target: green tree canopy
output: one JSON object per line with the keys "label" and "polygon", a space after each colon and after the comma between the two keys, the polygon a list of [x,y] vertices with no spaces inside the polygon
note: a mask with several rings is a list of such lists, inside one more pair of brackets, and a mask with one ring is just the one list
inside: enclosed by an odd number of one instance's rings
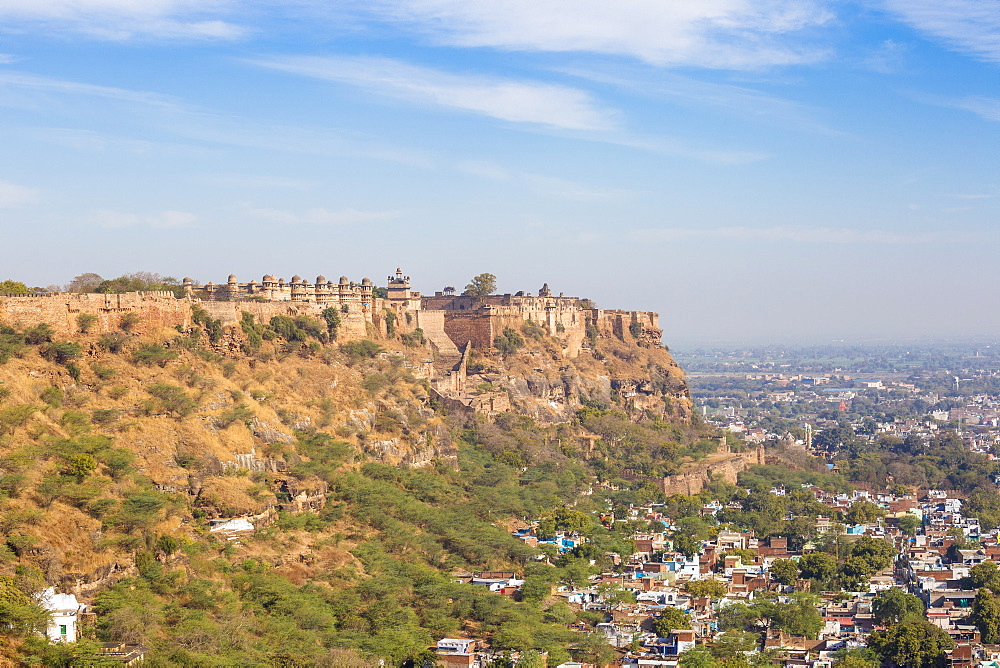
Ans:
{"label": "green tree canopy", "polygon": [[925,607],[922,601],[917,597],[900,589],[891,588],[880,592],[875,597],[872,603],[872,612],[875,618],[881,622],[888,624],[895,624],[905,620],[919,619],[923,617]]}
{"label": "green tree canopy", "polygon": [[0,281],[0,294],[5,294],[28,293],[34,292],[24,282],[15,281],[11,279]]}
{"label": "green tree canopy", "polygon": [[790,559],[780,559],[773,562],[770,571],[772,578],[781,584],[786,585],[790,585],[794,584],[799,574],[799,568],[796,562]]}
{"label": "green tree canopy", "polygon": [[462,294],[465,296],[472,296],[476,302],[483,302],[489,295],[495,291],[497,285],[496,280],[496,276],[490,273],[482,273],[472,278],[469,284],[467,284]]}
{"label": "green tree canopy", "polygon": [[668,636],[672,630],[679,629],[691,629],[690,619],[686,613],[678,608],[668,608],[662,610],[653,622],[653,629],[659,638],[664,638]]}
{"label": "green tree canopy", "polygon": [[930,668],[943,664],[946,651],[953,648],[955,644],[947,632],[924,620],[900,622],[887,629],[873,632],[870,636],[868,645],[884,660],[906,668]]}

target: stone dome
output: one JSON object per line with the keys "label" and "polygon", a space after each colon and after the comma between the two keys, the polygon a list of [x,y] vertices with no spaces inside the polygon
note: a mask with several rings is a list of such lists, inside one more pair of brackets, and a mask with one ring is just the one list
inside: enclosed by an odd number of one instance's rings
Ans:
{"label": "stone dome", "polygon": [[345,285],[349,284],[349,279],[345,276],[341,276],[339,280],[339,284],[341,285]]}
{"label": "stone dome", "polygon": [[361,285],[365,286],[369,286],[372,285],[372,281],[368,278],[366,277],[362,279]]}
{"label": "stone dome", "polygon": [[264,283],[273,282],[277,280],[275,276],[271,275],[267,274],[269,275],[264,275],[262,279]]}
{"label": "stone dome", "polygon": [[228,278],[228,283],[236,283],[237,279],[235,274],[230,274]]}
{"label": "stone dome", "polygon": [[325,276],[321,275],[318,275],[316,279],[316,284],[323,284],[327,283],[327,280]]}
{"label": "stone dome", "polygon": [[294,275],[291,280],[291,283],[296,284],[302,282],[302,278],[298,275]]}

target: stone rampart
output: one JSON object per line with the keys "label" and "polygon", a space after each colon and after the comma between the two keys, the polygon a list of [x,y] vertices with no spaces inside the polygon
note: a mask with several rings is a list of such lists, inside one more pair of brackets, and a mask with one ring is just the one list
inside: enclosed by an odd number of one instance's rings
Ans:
{"label": "stone rampart", "polygon": [[736,484],[739,473],[757,465],[765,464],[763,447],[758,446],[755,450],[741,453],[730,453],[719,459],[715,459],[706,464],[699,464],[695,470],[684,473],[665,477],[660,480],[660,487],[666,495],[676,494],[689,495],[698,494],[712,479],[718,479],[731,484]]}
{"label": "stone rampart", "polygon": [[120,330],[122,316],[127,312],[135,313],[140,319],[134,326],[135,332],[164,327],[178,327],[185,328],[191,324],[190,302],[186,299],[177,299],[170,291],[114,294],[81,293],[47,293],[0,297],[0,321],[12,325],[28,327],[43,323],[51,325],[59,337],[73,336],[80,331],[77,319],[80,314],[89,314],[97,318],[89,330],[98,333],[106,333]]}
{"label": "stone rampart", "polygon": [[588,316],[600,335],[624,340],[628,336],[632,336],[631,329],[634,323],[641,328],[639,336],[634,337],[640,342],[655,345],[662,345],[662,330],[659,325],[659,313],[647,311],[635,311],[592,309],[588,312]]}

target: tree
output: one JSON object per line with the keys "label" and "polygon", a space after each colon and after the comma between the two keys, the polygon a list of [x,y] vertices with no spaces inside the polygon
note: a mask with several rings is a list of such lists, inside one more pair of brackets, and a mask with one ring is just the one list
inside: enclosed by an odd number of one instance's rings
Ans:
{"label": "tree", "polygon": [[994,592],[987,588],[979,590],[973,602],[971,620],[979,629],[984,643],[993,644],[1000,642],[1000,600]]}
{"label": "tree", "polygon": [[49,614],[39,606],[30,594],[24,591],[24,587],[20,585],[15,577],[0,577],[0,626],[4,627],[7,633],[12,633],[18,635],[27,635],[33,632],[43,631],[48,621]]}
{"label": "tree", "polygon": [[872,613],[877,620],[890,625],[910,619],[919,619],[923,617],[925,607],[922,601],[914,595],[895,588],[891,588],[879,592],[874,598],[872,605]]}
{"label": "tree", "polygon": [[682,668],[710,668],[715,665],[715,661],[708,649],[705,646],[701,645],[693,648],[682,653],[678,660],[678,665]]}
{"label": "tree", "polygon": [[875,631],[870,635],[868,646],[876,652],[882,659],[907,668],[930,668],[937,665],[942,665],[946,650],[952,649],[955,645],[948,633],[925,620],[900,622],[886,630]]}
{"label": "tree", "polygon": [[678,608],[667,607],[653,620],[653,629],[659,638],[665,638],[669,636],[671,631],[677,629],[690,629],[691,625],[689,616]]}
{"label": "tree", "polygon": [[824,581],[835,575],[837,568],[837,559],[832,555],[825,552],[812,552],[804,555],[799,559],[798,566],[802,577],[811,580]]}
{"label": "tree", "polygon": [[833,665],[836,668],[878,668],[880,662],[877,655],[871,649],[867,648],[856,648],[837,650],[833,655],[835,661]]}
{"label": "tree", "polygon": [[21,282],[8,279],[0,282],[0,294],[9,294],[30,293],[35,292],[22,282]]}
{"label": "tree", "polygon": [[908,535],[915,535],[922,523],[920,519],[916,515],[906,514],[898,518],[898,522],[897,525],[902,532]]}
{"label": "tree", "polygon": [[864,499],[860,499],[850,506],[845,515],[845,521],[850,524],[865,524],[874,522],[885,516],[885,513],[880,507],[873,503]]}
{"label": "tree", "polygon": [[490,273],[483,273],[472,278],[470,283],[466,285],[463,295],[473,297],[475,302],[479,303],[485,300],[496,288],[496,276]]}
{"label": "tree", "polygon": [[795,561],[790,559],[780,559],[773,562],[770,571],[772,578],[776,581],[784,585],[791,585],[795,583],[799,573],[799,568]]}
{"label": "tree", "polygon": [[69,284],[65,286],[66,291],[73,292],[79,292],[83,293],[96,291],[96,288],[105,280],[99,274],[88,272],[76,276]]}
{"label": "tree", "polygon": [[986,561],[971,568],[969,576],[969,585],[963,588],[974,589],[979,589],[986,588],[990,590],[995,594],[1000,592],[1000,569],[994,561]]}
{"label": "tree", "polygon": [[718,599],[725,595],[727,591],[726,586],[717,580],[711,579],[705,579],[701,580],[691,580],[685,584],[685,589],[691,596],[698,597],[708,597],[714,599]]}

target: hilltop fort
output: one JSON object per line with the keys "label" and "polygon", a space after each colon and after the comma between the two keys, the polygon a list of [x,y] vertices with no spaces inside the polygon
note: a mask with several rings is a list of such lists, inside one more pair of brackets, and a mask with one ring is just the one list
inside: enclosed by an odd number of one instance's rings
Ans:
{"label": "hilltop fort", "polygon": [[[336,283],[321,275],[311,284],[296,274],[289,281],[267,274],[259,281],[240,282],[234,274],[224,283],[199,284],[185,277],[177,292],[80,293],[62,292],[0,296],[0,321],[28,326],[47,322],[61,337],[77,334],[81,313],[93,316],[92,332],[118,332],[124,317],[130,319],[136,335],[168,328],[186,332],[197,326],[197,312],[214,320],[227,334],[217,345],[224,352],[238,352],[243,334],[240,323],[247,313],[258,322],[268,322],[275,316],[320,318],[325,310],[336,309],[338,345],[369,338],[417,337],[433,355],[418,369],[444,400],[489,413],[505,410],[520,400],[534,402],[533,408],[518,404],[540,419],[562,419],[587,399],[617,397],[636,410],[687,412],[689,402],[683,374],[663,348],[657,312],[598,309],[589,299],[554,294],[546,283],[535,293],[496,294],[478,298],[458,293],[451,286],[428,296],[412,289],[410,278],[399,269],[387,278],[386,287],[377,287],[369,277],[356,282],[343,275]],[[507,331],[541,333],[558,349],[529,367],[517,370],[479,364],[472,360],[476,354],[496,354],[495,341]],[[616,370],[583,368],[578,363],[572,370],[566,362],[580,359],[583,352],[593,353],[598,338],[649,350],[650,361],[637,365],[615,358]],[[681,401],[668,409],[673,398]]]}

